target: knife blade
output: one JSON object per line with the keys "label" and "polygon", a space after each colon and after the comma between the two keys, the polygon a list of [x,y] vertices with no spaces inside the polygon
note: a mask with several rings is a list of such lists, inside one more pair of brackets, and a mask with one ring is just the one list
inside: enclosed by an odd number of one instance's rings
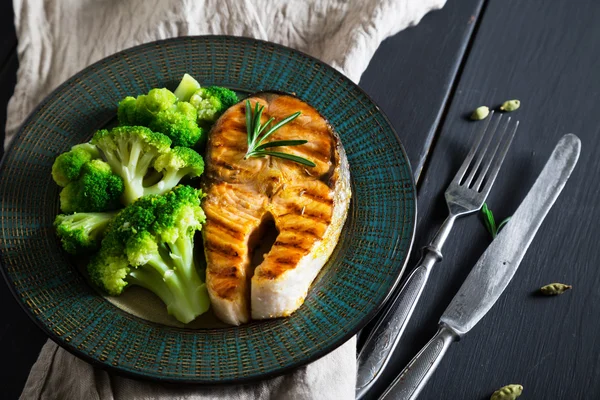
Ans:
{"label": "knife blade", "polygon": [[547,214],[562,190],[577,162],[581,146],[579,138],[571,133],[561,138],[536,181],[508,223],[479,259],[441,317],[438,332],[424,348],[419,352],[385,392],[380,399],[416,399],[452,342],[458,339],[471,330],[492,307],[509,284],[534,237]]}

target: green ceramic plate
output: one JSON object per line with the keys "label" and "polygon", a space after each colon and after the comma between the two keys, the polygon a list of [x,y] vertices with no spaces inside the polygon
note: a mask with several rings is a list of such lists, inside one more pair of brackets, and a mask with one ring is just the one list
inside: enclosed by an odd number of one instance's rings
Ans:
{"label": "green ceramic plate", "polygon": [[[100,367],[136,377],[163,381],[205,383],[243,382],[277,375],[321,357],[346,341],[374,316],[400,278],[412,244],[416,214],[415,189],[407,156],[390,123],[368,96],[344,76],[318,60],[288,48],[262,41],[226,36],[181,37],[147,44],[123,51],[98,62],[74,76],[53,92],[25,122],[0,168],[0,258],[3,274],[18,301],[32,318],[54,341],[79,357]],[[141,94],[156,86],[174,88],[185,71],[197,78],[202,85],[221,85],[246,93],[264,90],[292,92],[318,109],[340,134],[351,168],[353,195],[349,216],[335,252],[314,283],[303,306],[289,318],[255,322],[239,327],[220,326],[209,314],[190,326],[181,326],[164,314],[164,306],[144,290],[132,288],[123,298],[107,299],[96,292],[87,282],[76,261],[63,252],[51,225],[58,210],[58,188],[49,175],[55,157],[75,144],[89,140],[94,131],[114,121],[117,102],[125,96]]]}

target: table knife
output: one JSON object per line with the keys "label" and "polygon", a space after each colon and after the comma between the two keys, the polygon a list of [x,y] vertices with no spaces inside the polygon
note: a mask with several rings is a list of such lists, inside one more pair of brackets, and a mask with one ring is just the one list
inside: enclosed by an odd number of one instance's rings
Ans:
{"label": "table knife", "polygon": [[478,323],[497,301],[511,280],[541,224],[563,188],[577,162],[581,146],[579,138],[571,133],[561,138],[533,186],[508,223],[479,259],[455,296],[441,317],[437,333],[411,361],[379,399],[401,400],[416,399],[435,370],[452,342],[458,340]]}

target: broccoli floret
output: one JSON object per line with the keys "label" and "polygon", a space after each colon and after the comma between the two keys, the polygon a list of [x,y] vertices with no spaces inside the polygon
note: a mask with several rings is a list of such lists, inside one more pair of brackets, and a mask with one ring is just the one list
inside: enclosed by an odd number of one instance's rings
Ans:
{"label": "broccoli floret", "polygon": [[52,167],[52,176],[54,180],[59,186],[64,187],[79,177],[83,165],[89,161],[100,157],[99,153],[95,146],[89,143],[84,143],[72,147],[70,151],[60,154],[56,159]]}
{"label": "broccoli floret", "polygon": [[148,126],[159,112],[172,108],[176,104],[177,100],[176,96],[169,90],[165,88],[160,88],[150,90],[147,95],[140,95],[136,98],[129,96],[122,100],[119,104],[117,115],[121,125],[135,126],[136,125]]}
{"label": "broccoli floret", "polygon": [[138,285],[146,288],[158,295],[167,306],[168,312],[183,323],[188,323],[207,310],[209,306],[209,301],[206,286],[198,272],[194,256],[194,245],[193,238],[196,231],[200,230],[205,220],[205,215],[200,206],[202,191],[181,184],[163,196],[148,195],[143,197],[120,212],[116,217],[102,243],[101,250],[88,266],[88,271],[93,282],[110,294],[119,295],[127,285]]}
{"label": "broccoli floret", "polygon": [[156,88],[150,90],[147,95],[138,96],[136,103],[137,114],[136,117],[140,118],[142,123],[150,123],[156,116],[160,112],[170,109],[175,106],[177,99],[173,92],[165,88]]}
{"label": "broccoli floret", "polygon": [[99,248],[101,240],[107,227],[116,214],[116,212],[101,212],[99,213],[77,213],[69,215],[60,214],[55,219],[54,224],[57,234],[61,240],[64,250],[72,254],[81,254],[90,252]]}
{"label": "broccoli floret", "polygon": [[154,131],[162,133],[171,138],[174,146],[181,146],[192,147],[196,145],[203,136],[203,129],[198,126],[197,119],[197,111],[190,103],[184,102],[178,102],[171,108],[158,112],[149,124],[148,127]]}
{"label": "broccoli floret", "polygon": [[190,97],[200,88],[200,84],[192,77],[189,74],[185,73],[180,82],[178,86],[174,92],[175,96],[177,97],[179,101],[189,101]]}
{"label": "broccoli floret", "polygon": [[139,126],[124,126],[114,128],[110,130],[99,130],[92,139],[92,143],[96,145],[102,152],[112,171],[123,179],[124,189],[122,200],[125,205],[131,204],[135,200],[144,194],[143,178],[153,166],[156,159],[161,155],[170,152],[171,140],[163,134],[154,132],[147,128]]}
{"label": "broccoli floret", "polygon": [[174,93],[164,87],[160,89],[153,89],[146,95],[141,95],[136,98],[127,97],[119,103],[118,112],[119,124],[125,126],[144,126],[168,136],[172,141],[173,145],[191,147],[195,145],[203,136],[203,131],[197,124],[197,110],[186,102],[178,102],[177,98]]}
{"label": "broccoli floret", "polygon": [[109,164],[100,160],[93,160],[84,164],[78,179],[71,182],[60,191],[60,201],[61,209],[64,213],[83,212],[97,212],[114,210],[121,207],[120,198],[124,190],[124,184],[121,177],[114,174]]}
{"label": "broccoli floret", "polygon": [[194,150],[184,147],[174,147],[171,151],[158,157],[154,164],[154,168],[157,172],[162,173],[161,179],[156,183],[149,187],[145,188],[145,194],[163,194],[169,191],[173,188],[185,177],[198,177],[204,172],[204,162],[201,156]]}
{"label": "broccoli floret", "polygon": [[154,132],[147,128],[138,126],[115,127],[112,131],[98,131],[92,140],[102,152],[113,171],[123,179],[125,189],[122,198],[122,203],[128,205],[140,197],[151,194],[157,195],[166,193],[172,189],[185,177],[196,177],[202,174],[204,168],[204,164],[201,156],[193,150],[185,147],[178,147],[170,148],[170,140],[167,136]]}
{"label": "broccoli floret", "polygon": [[118,120],[121,125],[136,125],[137,103],[136,97],[128,96],[119,103],[117,113]]}
{"label": "broccoli floret", "polygon": [[114,296],[121,294],[124,289],[128,286],[127,278],[131,270],[131,268],[124,252],[124,246],[117,236],[111,233],[113,224],[112,223],[105,237],[102,241],[100,251],[92,257],[87,267],[87,270],[91,281],[107,293]]}
{"label": "broccoli floret", "polygon": [[197,110],[197,121],[200,126],[206,126],[211,124],[216,121],[221,114],[227,109],[239,101],[235,92],[223,87],[213,86],[198,89],[191,97],[189,101]]}

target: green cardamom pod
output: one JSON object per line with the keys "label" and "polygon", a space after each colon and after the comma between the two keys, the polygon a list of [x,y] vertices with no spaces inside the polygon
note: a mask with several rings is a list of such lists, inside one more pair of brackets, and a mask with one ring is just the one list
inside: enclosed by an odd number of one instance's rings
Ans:
{"label": "green cardamom pod", "polygon": [[518,384],[509,384],[499,389],[492,394],[490,400],[514,400],[521,395],[523,390],[523,386]]}
{"label": "green cardamom pod", "polygon": [[511,112],[517,110],[520,106],[520,101],[515,99],[514,100],[510,100],[506,101],[500,106],[500,110],[502,111]]}
{"label": "green cardamom pod", "polygon": [[559,283],[551,283],[540,288],[540,292],[545,295],[559,295],[572,288],[572,286],[570,285]]}
{"label": "green cardamom pod", "polygon": [[470,118],[473,120],[482,120],[486,118],[489,114],[489,108],[486,106],[481,106],[476,109],[472,113]]}

